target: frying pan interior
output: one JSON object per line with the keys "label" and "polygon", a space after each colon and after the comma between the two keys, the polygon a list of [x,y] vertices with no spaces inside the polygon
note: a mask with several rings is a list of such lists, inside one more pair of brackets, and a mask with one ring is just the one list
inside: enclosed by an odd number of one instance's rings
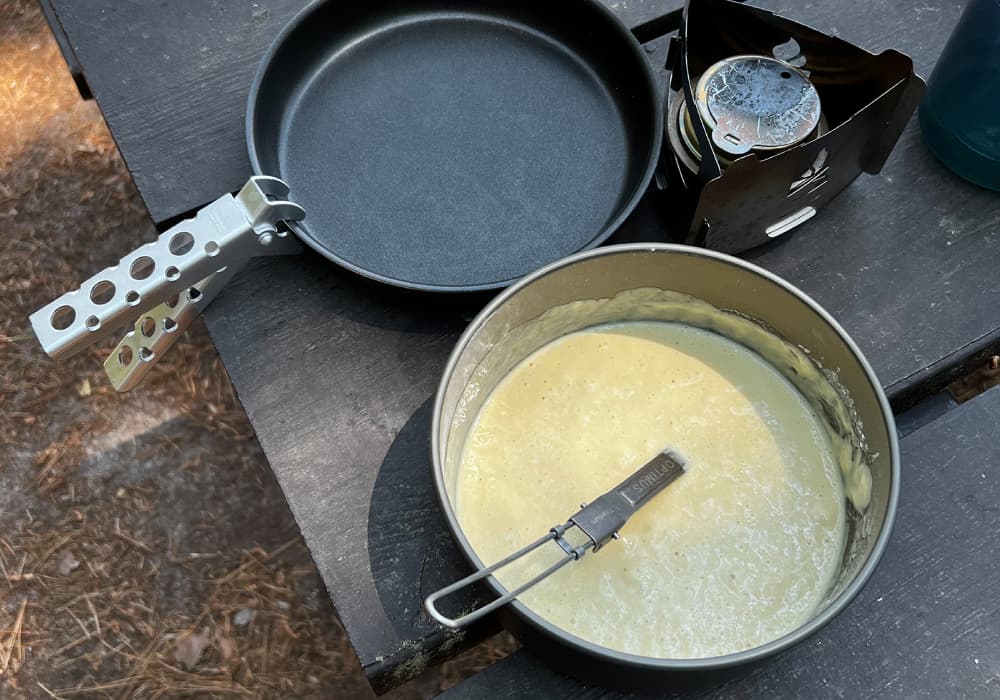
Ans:
{"label": "frying pan interior", "polygon": [[652,72],[636,40],[605,7],[592,0],[502,0],[368,2],[347,0],[314,4],[286,28],[263,61],[252,88],[247,117],[248,148],[255,171],[283,178],[291,187],[291,197],[309,212],[295,232],[320,254],[362,275],[398,286],[435,291],[467,291],[500,287],[550,261],[605,241],[633,208],[649,183],[659,146],[661,117]]}

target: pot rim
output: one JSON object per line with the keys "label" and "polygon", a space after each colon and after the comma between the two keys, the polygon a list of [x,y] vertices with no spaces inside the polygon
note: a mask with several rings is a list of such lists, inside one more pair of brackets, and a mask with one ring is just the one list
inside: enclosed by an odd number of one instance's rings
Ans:
{"label": "pot rim", "polygon": [[[851,582],[830,605],[806,623],[777,639],[751,649],[716,657],[677,659],[650,657],[614,650],[585,640],[551,623],[516,599],[505,606],[537,630],[551,636],[580,653],[647,670],[676,671],[700,671],[729,668],[755,662],[783,651],[806,639],[827,624],[848,606],[868,581],[884,553],[894,526],[899,496],[900,466],[898,439],[893,414],[884,391],[871,366],[854,341],[834,318],[812,298],[787,281],[757,265],[716,251],[679,244],[651,243],[633,243],[608,246],[580,252],[547,265],[524,277],[491,300],[470,323],[457,342],[447,361],[435,398],[431,429],[432,468],[436,492],[450,531],[465,558],[478,570],[486,568],[466,538],[447,494],[439,440],[444,396],[460,358],[485,321],[512,297],[536,281],[563,268],[591,258],[626,253],[667,253],[705,257],[749,271],[780,287],[813,310],[840,336],[863,371],[876,394],[889,443],[891,480],[884,521],[868,559]],[[491,576],[485,580],[495,594],[501,595],[507,591]]]}

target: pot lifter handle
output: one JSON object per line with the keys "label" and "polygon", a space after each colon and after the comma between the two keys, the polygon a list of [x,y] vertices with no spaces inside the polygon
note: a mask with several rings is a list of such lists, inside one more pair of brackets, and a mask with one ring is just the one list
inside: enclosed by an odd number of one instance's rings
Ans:
{"label": "pot lifter handle", "polygon": [[56,360],[66,358],[99,341],[123,327],[135,323],[133,327],[104,364],[109,377],[118,390],[131,389],[220,289],[252,256],[297,253],[302,248],[290,233],[280,230],[277,223],[302,220],[306,214],[300,206],[284,199],[290,189],[281,179],[265,176],[254,176],[235,196],[227,194],[198,211],[193,218],[180,222],[160,235],[157,240],[142,246],[83,283],[78,289],[64,294],[29,316],[31,325],[44,351]]}

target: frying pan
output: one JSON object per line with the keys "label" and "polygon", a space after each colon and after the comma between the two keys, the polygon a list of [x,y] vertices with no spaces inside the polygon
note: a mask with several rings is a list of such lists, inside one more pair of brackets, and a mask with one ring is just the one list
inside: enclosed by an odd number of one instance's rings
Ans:
{"label": "frying pan", "polygon": [[596,1],[565,0],[356,2],[321,2],[302,13],[286,27],[263,60],[250,93],[246,124],[249,154],[255,172],[279,176],[309,216],[292,227],[302,240],[322,255],[359,274],[402,287],[434,291],[465,291],[503,287],[545,263],[605,241],[639,201],[650,179],[660,146],[662,114],[651,69],[636,40],[611,12]]}
{"label": "frying pan", "polygon": [[[169,318],[173,328],[201,308],[248,256],[294,249],[286,230],[326,258],[359,275],[397,287],[435,292],[465,292],[501,288],[546,263],[604,242],[634,209],[652,177],[660,147],[663,115],[652,71],[635,37],[597,0],[345,0],[315,2],[285,26],[261,61],[247,101],[246,140],[255,177],[235,198],[227,195],[95,277],[32,315],[32,323],[46,351],[54,357],[66,356],[150,308],[157,323]],[[141,360],[151,361],[160,350],[152,337],[133,334],[130,346]],[[178,292],[189,309],[154,308]],[[130,372],[135,362],[120,360],[117,369]],[[197,293],[194,300],[182,296],[192,285]]]}

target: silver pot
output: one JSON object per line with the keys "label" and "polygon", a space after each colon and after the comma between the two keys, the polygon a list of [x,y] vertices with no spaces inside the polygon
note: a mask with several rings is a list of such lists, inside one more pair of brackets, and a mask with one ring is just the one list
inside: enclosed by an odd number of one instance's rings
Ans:
{"label": "silver pot", "polygon": [[[894,421],[886,398],[868,362],[838,323],[802,291],[759,267],[716,252],[677,245],[636,244],[607,247],[574,255],[538,270],[497,296],[472,322],[458,342],[445,368],[434,406],[432,429],[432,457],[436,490],[449,527],[464,556],[477,569],[485,568],[466,538],[457,519],[453,501],[461,450],[469,428],[487,395],[515,365],[543,345],[574,330],[609,321],[650,320],[650,311],[605,302],[631,290],[650,288],[680,292],[755,321],[792,345],[805,349],[844,398],[856,430],[863,431],[862,447],[871,477],[870,501],[862,514],[849,505],[847,547],[833,588],[810,620],[785,636],[756,648],[719,657],[698,659],[663,659],[638,656],[601,647],[557,628],[516,600],[502,609],[502,622],[561,669],[581,678],[636,689],[663,688],[664,675],[693,677],[708,671],[716,680],[720,671],[754,663],[788,648],[820,629],[851,602],[871,575],[888,541],[896,510],[899,490],[899,452]],[[587,306],[598,311],[551,320],[551,309],[583,300],[597,300]],[[485,581],[498,596],[507,592],[492,576]]]}

